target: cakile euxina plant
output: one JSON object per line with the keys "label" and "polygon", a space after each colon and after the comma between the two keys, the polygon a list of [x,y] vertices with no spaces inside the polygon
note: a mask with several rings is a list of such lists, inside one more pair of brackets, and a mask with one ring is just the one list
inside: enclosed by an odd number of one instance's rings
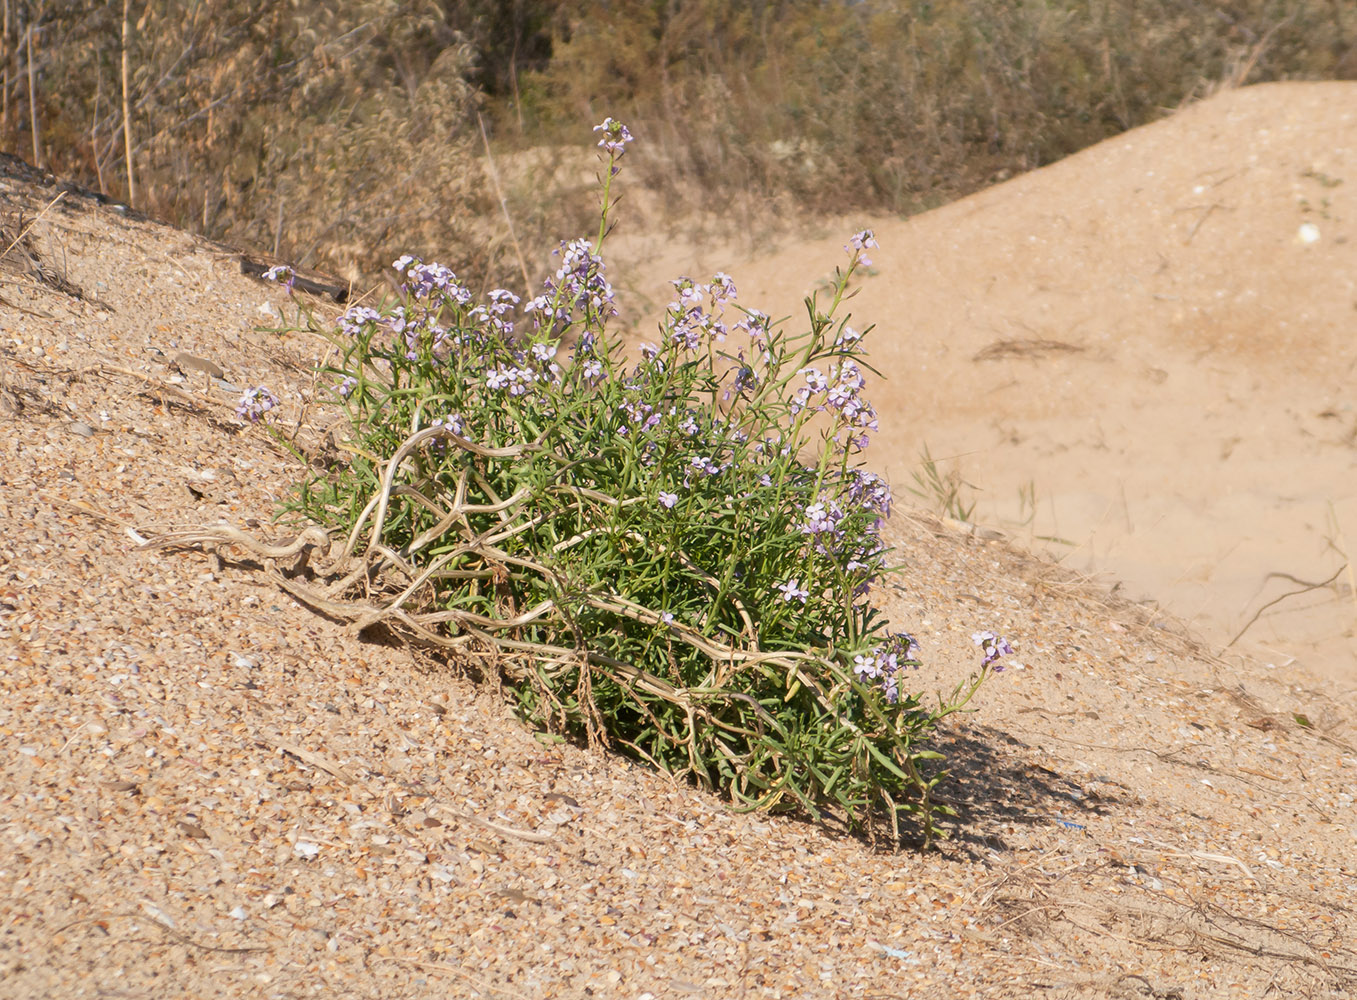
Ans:
{"label": "cakile euxina plant", "polygon": [[[379,307],[351,307],[326,334],[336,346],[332,401],[346,416],[349,462],[301,482],[285,509],[336,538],[335,579],[324,592],[279,575],[279,582],[304,598],[361,626],[381,622],[482,663],[503,677],[521,715],[536,726],[616,747],[729,796],[740,809],[837,810],[853,828],[900,841],[900,814],[914,814],[930,840],[941,805],[930,794],[942,773],[925,739],[941,717],[962,707],[994,666],[1001,640],[992,636],[979,672],[933,709],[911,687],[918,646],[910,634],[890,631],[869,598],[886,568],[880,530],[891,505],[889,486],[858,462],[877,418],[864,396],[863,337],[839,316],[854,274],[876,244],[869,230],[853,236],[827,301],[807,299],[808,328],[789,335],[756,310],[737,307],[733,279],[678,280],[657,341],[629,360],[606,329],[616,310],[601,251],[610,224],[611,188],[631,135],[611,118],[597,128],[606,160],[598,236],[560,244],[558,268],[531,302],[497,289],[479,304],[451,270],[407,256],[395,261],[402,293]],[[242,419],[260,419],[273,396],[261,387],[242,402]]]}

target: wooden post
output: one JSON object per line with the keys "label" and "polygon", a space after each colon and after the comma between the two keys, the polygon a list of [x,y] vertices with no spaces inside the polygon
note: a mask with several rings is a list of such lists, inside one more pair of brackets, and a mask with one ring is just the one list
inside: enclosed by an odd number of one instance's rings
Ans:
{"label": "wooden post", "polygon": [[121,29],[122,50],[121,55],[122,101],[124,144],[129,206],[136,207],[135,177],[133,159],[133,147],[130,120],[129,85],[129,59],[128,55],[129,35],[129,18],[130,0],[124,0]]}

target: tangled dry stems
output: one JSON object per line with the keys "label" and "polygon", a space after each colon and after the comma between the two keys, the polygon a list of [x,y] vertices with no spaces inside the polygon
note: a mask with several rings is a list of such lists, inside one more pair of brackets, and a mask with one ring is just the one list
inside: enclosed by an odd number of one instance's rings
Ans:
{"label": "tangled dry stems", "polygon": [[[722,642],[617,594],[584,594],[580,603],[649,626],[667,628],[670,637],[705,656],[711,665],[701,684],[682,687],[593,648],[558,601],[549,598],[521,609],[503,595],[500,614],[493,617],[460,608],[428,610],[438,581],[477,579],[499,588],[512,570],[537,574],[564,589],[548,557],[538,560],[509,553],[499,544],[540,524],[548,515],[530,510],[527,487],[493,504],[468,503],[469,486],[494,497],[492,486],[469,464],[460,471],[456,488],[443,502],[396,478],[411,456],[441,437],[474,457],[510,459],[541,447],[541,442],[491,449],[439,425],[410,434],[384,465],[380,486],[342,539],[313,523],[289,541],[269,542],[227,523],[158,534],[140,545],[141,550],[233,546],[262,561],[265,575],[277,586],[311,608],[344,622],[357,633],[378,626],[464,659],[479,660],[517,684],[532,684],[543,702],[553,706],[556,729],[568,729],[567,709],[549,681],[578,668],[576,696],[590,746],[608,746],[613,740],[591,692],[595,677],[606,677],[621,688],[665,701],[687,719],[679,738],[667,731],[641,697],[630,699],[672,746],[681,746],[689,763],[676,777],[691,777],[708,790],[718,787],[702,745],[713,748],[745,782],[756,750],[741,753],[722,737],[751,735],[741,719],[725,720],[714,708],[736,700],[751,706],[760,731],[779,731],[779,723],[753,696],[729,688],[735,673],[765,667],[776,669],[810,693],[826,718],[860,736],[864,730],[835,703],[822,678],[841,685],[850,683],[844,668],[812,652],[761,649],[749,611],[733,598],[744,629],[739,642]],[[408,498],[437,518],[436,523],[397,550],[383,542],[393,497]],[[523,628],[555,617],[577,640],[570,646],[523,639]],[[920,797],[922,814],[929,816],[931,786],[908,755],[900,763]],[[638,498],[619,499],[598,490],[562,485],[556,488],[584,500],[619,506],[638,502]],[[881,787],[893,843],[900,845],[899,804]],[[459,530],[460,543],[420,567],[419,554]],[[718,592],[721,583],[680,551],[674,557]],[[471,531],[469,515],[495,514],[500,522],[493,530]],[[599,528],[557,542],[551,556],[578,544]],[[617,741],[657,766],[653,756],[632,741]],[[703,741],[704,726],[722,734]],[[447,568],[469,560],[479,568]],[[799,803],[816,815],[813,802]],[[302,582],[307,575],[323,585]],[[649,542],[632,530],[635,541]]]}

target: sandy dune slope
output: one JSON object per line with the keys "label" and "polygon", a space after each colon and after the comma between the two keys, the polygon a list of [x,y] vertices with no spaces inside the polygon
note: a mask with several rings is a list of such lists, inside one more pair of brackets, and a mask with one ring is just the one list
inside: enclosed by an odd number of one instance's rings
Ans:
{"label": "sandy dune slope", "polygon": [[[1279,667],[1298,663],[1357,687],[1357,603],[1346,555],[1357,552],[1357,83],[1268,84],[1234,91],[912,220],[846,220],[824,239],[757,253],[660,248],[652,286],[680,270],[721,268],[735,275],[746,304],[789,311],[800,296],[822,284],[851,229],[871,224],[882,246],[853,310],[863,323],[876,323],[871,359],[891,382],[876,393],[882,427],[874,456],[898,487],[911,484],[923,445],[975,486],[976,518],[1049,551],[1074,569],[1098,571],[1198,624],[1222,647],[1264,610],[1237,645]],[[1271,600],[1332,578],[1332,583],[1264,608]]]}
{"label": "sandy dune slope", "polygon": [[[920,689],[945,690],[975,664],[970,631],[991,628],[1012,638],[1018,660],[939,735],[954,764],[952,838],[937,851],[882,855],[830,825],[729,813],[719,801],[602,752],[543,743],[513,719],[498,696],[399,647],[363,640],[279,593],[240,552],[137,552],[133,536],[219,520],[265,526],[297,462],[231,416],[239,388],[264,382],[282,396],[284,420],[305,423],[319,340],[263,332],[287,297],[247,276],[227,250],[72,196],[44,213],[0,280],[0,996],[13,997],[714,998],[1337,998],[1357,993],[1357,761],[1352,685],[1237,655],[1218,656],[1161,610],[1124,601],[1041,556],[901,506],[888,529],[909,569],[879,590],[887,612],[924,644]],[[895,380],[878,452],[900,479],[924,437],[936,452],[984,448],[964,461],[997,518],[1016,481],[1035,480],[1043,512],[1034,534],[1100,532],[1071,557],[1102,566],[1144,542],[1143,564],[1163,571],[1177,537],[1180,571],[1210,557],[1208,530],[1250,517],[1293,539],[1296,576],[1329,571],[1317,538],[1288,522],[1279,496],[1320,497],[1322,460],[1340,519],[1351,466],[1344,329],[1351,330],[1350,184],[1351,153],[1350,88],[1295,87],[1228,94],[1162,124],[908,225],[880,225],[883,253],[857,307],[893,333],[878,355]],[[835,257],[841,237],[746,271],[746,299],[786,313],[812,274],[792,264]],[[34,220],[55,192],[0,171],[0,226]],[[1037,337],[1078,347],[1037,356],[971,361],[995,343]],[[1304,221],[1320,227],[1318,243],[1292,242]]]}

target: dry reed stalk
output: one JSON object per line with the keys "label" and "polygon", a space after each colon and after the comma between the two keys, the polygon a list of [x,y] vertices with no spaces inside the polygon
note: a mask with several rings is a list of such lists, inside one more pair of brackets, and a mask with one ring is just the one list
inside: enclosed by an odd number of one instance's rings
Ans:
{"label": "dry reed stalk", "polygon": [[521,270],[525,289],[530,288],[532,284],[521,247],[519,243],[504,193],[500,184],[496,165],[491,150],[483,118],[478,111],[477,118],[485,149],[489,174],[502,210]]}
{"label": "dry reed stalk", "polygon": [[37,104],[34,79],[33,56],[33,27],[30,23],[27,32],[27,71],[28,93],[33,160],[35,166],[41,168],[42,164],[39,138],[36,106]]}
{"label": "dry reed stalk", "polygon": [[5,0],[3,12],[3,24],[0,28],[0,60],[3,64],[3,75],[0,79],[0,127],[5,135],[9,135],[11,131],[9,93],[11,79],[10,69],[13,58],[10,43],[10,1]]}
{"label": "dry reed stalk", "polygon": [[122,88],[122,109],[126,170],[128,189],[128,206],[136,208],[136,195],[130,117],[129,94],[129,61],[128,56],[130,0],[124,0],[121,27],[121,66]]}
{"label": "dry reed stalk", "polygon": [[98,152],[98,119],[99,105],[102,95],[102,73],[100,73],[96,82],[96,92],[94,106],[91,120],[90,139],[92,156],[96,172],[99,193],[107,193],[101,164]]}

